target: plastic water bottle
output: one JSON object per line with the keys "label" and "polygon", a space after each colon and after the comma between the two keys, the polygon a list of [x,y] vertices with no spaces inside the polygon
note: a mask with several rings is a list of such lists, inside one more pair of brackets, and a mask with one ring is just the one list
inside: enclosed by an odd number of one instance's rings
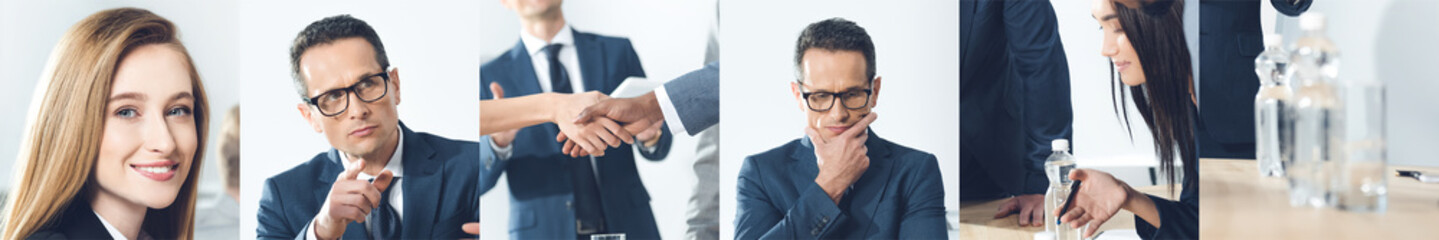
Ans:
{"label": "plastic water bottle", "polygon": [[1304,32],[1304,36],[1296,41],[1287,74],[1291,81],[1298,83],[1290,116],[1294,117],[1294,159],[1284,165],[1288,177],[1291,205],[1329,206],[1333,203],[1331,187],[1336,179],[1335,165],[1343,155],[1340,143],[1343,139],[1343,103],[1338,97],[1341,89],[1336,85],[1339,65],[1339,53],[1336,47],[1324,34],[1325,18],[1322,14],[1310,12],[1300,16],[1300,27]]}
{"label": "plastic water bottle", "polygon": [[1047,231],[1056,233],[1057,239],[1064,240],[1081,239],[1083,228],[1071,228],[1066,225],[1061,225],[1058,220],[1058,216],[1054,216],[1055,209],[1062,208],[1070,193],[1070,185],[1073,181],[1068,178],[1069,173],[1075,168],[1075,158],[1067,152],[1069,148],[1069,142],[1065,139],[1057,139],[1052,141],[1052,153],[1045,162],[1045,171],[1050,183],[1045,196],[1045,220]]}
{"label": "plastic water bottle", "polygon": [[1282,36],[1275,34],[1269,34],[1264,37],[1265,50],[1255,60],[1255,70],[1260,82],[1260,87],[1255,98],[1255,120],[1257,164],[1260,175],[1270,177],[1285,175],[1282,163],[1288,159],[1292,158],[1293,136],[1293,123],[1290,118],[1286,118],[1286,112],[1284,108],[1288,105],[1292,94],[1284,75],[1290,59],[1289,53],[1282,48]]}

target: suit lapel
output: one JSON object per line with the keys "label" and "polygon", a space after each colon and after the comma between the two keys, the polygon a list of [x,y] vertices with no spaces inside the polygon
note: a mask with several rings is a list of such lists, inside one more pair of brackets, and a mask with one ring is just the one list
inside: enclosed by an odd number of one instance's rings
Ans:
{"label": "suit lapel", "polygon": [[434,159],[435,151],[427,142],[401,123],[401,128],[405,137],[403,161],[405,172],[401,180],[404,199],[403,236],[408,239],[431,238],[420,233],[432,233],[440,203],[441,193],[441,182],[443,178],[441,161]]}
{"label": "suit lapel", "polygon": [[[542,89],[539,84],[531,58],[524,45],[522,40],[514,46],[509,53],[514,56],[513,67],[509,67],[511,72],[510,76],[516,77],[510,81],[514,81],[515,92],[510,96],[520,96],[541,93]],[[506,80],[498,80],[501,82],[507,81]]]}
{"label": "suit lapel", "polygon": [[[606,94],[609,94],[610,89],[603,89],[606,80],[601,77],[605,75],[604,72],[603,49],[595,39],[594,35],[582,33],[572,29],[575,48],[581,71],[583,84],[585,87],[584,91],[601,91]],[[577,79],[570,79],[574,81]]]}
{"label": "suit lapel", "polygon": [[317,181],[324,183],[325,188],[313,189],[314,199],[317,199],[321,201],[320,205],[322,206],[327,199],[328,192],[335,182],[337,178],[344,168],[337,150],[332,148],[325,154],[327,162],[328,163],[323,165],[319,175],[315,176]]}
{"label": "suit lapel", "polygon": [[[891,158],[889,146],[885,140],[879,138],[871,128],[869,132],[869,138],[865,144],[869,151],[867,155],[871,159],[869,167],[853,187],[853,198],[849,204],[854,211],[862,211],[864,216],[873,217],[881,206],[886,193],[891,192],[886,189],[892,179],[893,166],[895,159]],[[875,230],[876,225],[870,224],[865,230],[864,236],[868,235]]]}
{"label": "suit lapel", "polygon": [[811,186],[815,185],[814,179],[819,173],[817,158],[814,153],[814,146],[808,136],[802,136],[800,147],[794,149],[790,156],[794,162],[790,163],[791,180],[796,190],[803,191]]}

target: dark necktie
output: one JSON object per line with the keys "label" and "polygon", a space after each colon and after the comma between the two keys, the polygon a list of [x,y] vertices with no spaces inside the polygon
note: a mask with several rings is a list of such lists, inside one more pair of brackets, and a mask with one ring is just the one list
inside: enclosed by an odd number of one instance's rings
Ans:
{"label": "dark necktie", "polygon": [[395,188],[400,181],[401,177],[395,177],[391,181],[391,185],[381,195],[380,206],[372,211],[367,217],[366,223],[368,232],[372,239],[401,239],[402,223],[398,211],[390,205],[390,192]]}
{"label": "dark necktie", "polygon": [[[594,171],[594,167],[587,157],[571,159],[572,182],[574,199],[573,207],[576,218],[576,232],[581,235],[585,235],[605,232],[604,215]],[[545,47],[549,65],[552,92],[559,93],[573,93],[569,76],[564,66],[558,59],[558,54],[564,45],[558,44],[552,44]]]}
{"label": "dark necktie", "polygon": [[576,232],[581,235],[585,235],[597,233],[603,233],[606,231],[603,208],[601,204],[600,195],[593,166],[588,157],[584,157],[576,159],[569,159],[573,163],[571,169],[574,200],[573,207],[576,219]]}
{"label": "dark necktie", "polygon": [[560,44],[549,44],[544,49],[546,53],[549,65],[549,73],[552,92],[559,93],[573,93],[571,83],[567,72],[563,64],[559,61],[558,56],[559,52],[565,46]]}

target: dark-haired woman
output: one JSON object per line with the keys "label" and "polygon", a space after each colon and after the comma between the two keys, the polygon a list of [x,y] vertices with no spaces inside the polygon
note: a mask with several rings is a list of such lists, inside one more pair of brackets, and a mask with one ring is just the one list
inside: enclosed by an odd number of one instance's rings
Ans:
{"label": "dark-haired woman", "polygon": [[[1070,173],[1070,179],[1082,181],[1071,209],[1059,218],[1062,222],[1072,227],[1092,225],[1084,234],[1086,238],[1094,235],[1096,227],[1107,221],[1121,209],[1134,213],[1136,230],[1143,239],[1198,239],[1198,166],[1194,134],[1194,129],[1197,113],[1193,91],[1191,61],[1185,40],[1181,18],[1183,2],[1176,1],[1160,14],[1145,14],[1140,10],[1128,8],[1111,0],[1094,0],[1092,12],[1103,32],[1101,54],[1110,58],[1121,82],[1127,87],[1127,91],[1150,131],[1163,173],[1170,183],[1183,176],[1180,202],[1141,193],[1107,173],[1090,169],[1078,169]],[[1121,108],[1126,89],[1117,89],[1116,112],[1127,112]],[[1174,171],[1176,165],[1182,166],[1182,174]]]}

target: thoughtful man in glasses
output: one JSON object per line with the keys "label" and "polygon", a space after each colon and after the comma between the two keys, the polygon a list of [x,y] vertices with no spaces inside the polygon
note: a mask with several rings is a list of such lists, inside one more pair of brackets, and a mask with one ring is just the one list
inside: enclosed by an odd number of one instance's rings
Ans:
{"label": "thoughtful man in glasses", "polygon": [[300,98],[297,109],[316,132],[323,134],[333,148],[315,156],[311,160],[266,180],[258,214],[258,237],[265,239],[449,239],[477,237],[461,232],[461,223],[478,221],[480,145],[475,142],[453,140],[425,133],[417,133],[398,120],[397,106],[401,100],[401,82],[398,70],[390,67],[383,45],[374,29],[363,21],[344,14],[315,21],[299,33],[290,49],[293,79]]}
{"label": "thoughtful man in glasses", "polygon": [[882,81],[875,74],[875,47],[864,29],[851,21],[835,18],[814,23],[805,28],[797,42],[794,62],[800,78],[790,85],[799,109],[807,114],[805,136],[776,148],[746,158],[740,171],[737,187],[736,239],[945,239],[946,224],[944,218],[944,191],[936,157],[929,153],[905,147],[878,137],[869,126],[878,116],[870,110],[876,106]]}

